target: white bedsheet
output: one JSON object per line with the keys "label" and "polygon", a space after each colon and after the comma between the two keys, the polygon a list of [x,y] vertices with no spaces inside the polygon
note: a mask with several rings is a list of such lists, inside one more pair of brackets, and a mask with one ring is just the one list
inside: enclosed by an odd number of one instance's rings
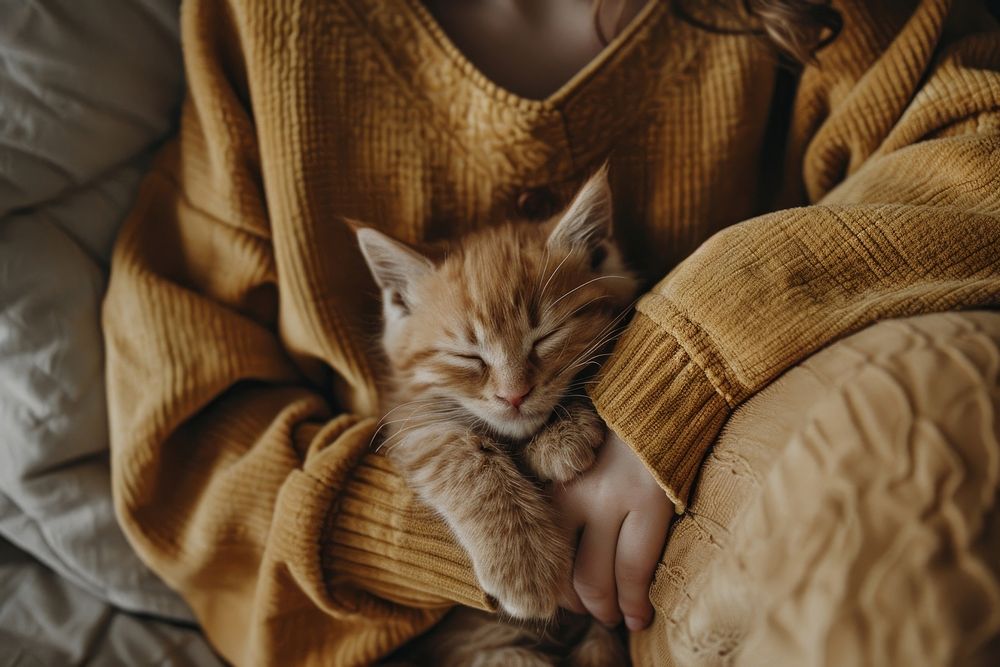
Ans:
{"label": "white bedsheet", "polygon": [[[55,594],[53,605],[65,604],[64,617],[72,620],[74,606],[88,594],[95,605],[190,621],[189,608],[138,560],[115,522],[110,489],[100,310],[111,246],[116,229],[127,212],[151,152],[172,127],[182,92],[182,72],[177,36],[178,0],[0,0],[0,536],[38,560],[29,562],[34,573],[40,562],[69,581],[80,595],[63,593],[64,584],[51,583],[37,589]],[[9,603],[0,610],[1,644],[8,647],[16,627],[23,642],[32,642],[30,621],[11,625],[16,609]],[[5,581],[11,581],[11,566],[4,563]],[[72,636],[72,622],[62,630]]]}

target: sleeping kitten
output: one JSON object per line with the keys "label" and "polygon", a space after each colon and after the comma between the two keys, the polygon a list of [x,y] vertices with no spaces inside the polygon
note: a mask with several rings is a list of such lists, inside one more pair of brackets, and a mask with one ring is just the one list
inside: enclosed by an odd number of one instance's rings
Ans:
{"label": "sleeping kitten", "polygon": [[565,212],[544,223],[514,222],[476,232],[434,254],[424,254],[370,228],[357,231],[360,246],[382,294],[384,326],[382,344],[389,367],[388,395],[382,426],[382,448],[421,497],[441,514],[470,556],[480,584],[505,612],[518,619],[550,619],[556,614],[560,592],[569,587],[572,568],[571,536],[560,527],[539,482],[567,482],[591,466],[606,431],[582,389],[582,380],[598,363],[635,291],[636,281],[624,266],[611,232],[611,200],[605,168],[590,178]]}

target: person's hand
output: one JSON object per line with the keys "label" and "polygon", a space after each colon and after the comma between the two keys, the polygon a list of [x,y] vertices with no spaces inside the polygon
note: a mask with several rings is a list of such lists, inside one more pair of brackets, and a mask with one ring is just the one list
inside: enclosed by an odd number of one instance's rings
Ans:
{"label": "person's hand", "polygon": [[579,613],[589,613],[605,625],[615,626],[624,618],[629,631],[641,630],[651,622],[653,613],[648,594],[655,568],[662,552],[674,507],[637,455],[609,427],[608,437],[598,453],[594,466],[578,478],[564,485],[555,485],[552,489],[554,503],[571,528],[582,530],[575,558],[572,591],[567,591],[564,606]]}

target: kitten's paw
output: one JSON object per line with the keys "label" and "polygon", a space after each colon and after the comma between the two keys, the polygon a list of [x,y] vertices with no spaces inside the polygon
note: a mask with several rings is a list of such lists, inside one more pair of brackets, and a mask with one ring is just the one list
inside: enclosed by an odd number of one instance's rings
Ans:
{"label": "kitten's paw", "polygon": [[503,611],[516,619],[550,619],[556,614],[561,592],[568,586],[572,565],[569,546],[564,539],[539,540],[537,535],[527,541],[535,544],[511,544],[507,550],[477,567],[477,574],[484,591],[492,597]]}
{"label": "kitten's paw", "polygon": [[[555,616],[558,609],[558,595],[562,587],[541,580],[529,582],[529,578],[537,577],[544,579],[539,573],[531,571],[518,573],[524,580],[516,582],[500,580],[488,581],[487,577],[480,577],[482,586],[493,599],[502,611],[514,618],[524,620],[548,620]],[[528,564],[522,564],[525,568]]]}
{"label": "kitten's paw", "polygon": [[524,460],[529,469],[544,481],[566,482],[574,478],[591,467],[596,457],[595,450],[604,441],[605,427],[599,417],[591,410],[577,409],[572,414],[572,418],[559,420],[549,425],[529,442],[524,451]]}
{"label": "kitten's paw", "polygon": [[568,534],[557,525],[553,509],[544,494],[522,474],[508,455],[499,451],[490,453],[479,439],[465,439],[467,466],[458,469],[461,474],[442,475],[437,480],[449,490],[432,496],[443,506],[458,539],[468,552],[483,590],[497,600],[500,607],[512,616],[523,619],[549,619],[556,613],[561,592],[569,586],[572,572],[572,552]]}
{"label": "kitten's paw", "polygon": [[574,432],[571,424],[557,424],[547,430],[544,438],[537,437],[529,443],[524,452],[525,465],[543,481],[567,482],[591,467],[595,459],[595,452],[593,447]]}

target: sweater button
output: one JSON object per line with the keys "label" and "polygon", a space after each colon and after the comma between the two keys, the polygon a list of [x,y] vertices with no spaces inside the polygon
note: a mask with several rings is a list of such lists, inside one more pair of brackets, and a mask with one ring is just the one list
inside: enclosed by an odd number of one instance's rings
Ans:
{"label": "sweater button", "polygon": [[517,211],[520,216],[529,220],[544,220],[549,218],[558,211],[558,203],[555,195],[550,189],[543,187],[535,187],[521,192],[517,199]]}

